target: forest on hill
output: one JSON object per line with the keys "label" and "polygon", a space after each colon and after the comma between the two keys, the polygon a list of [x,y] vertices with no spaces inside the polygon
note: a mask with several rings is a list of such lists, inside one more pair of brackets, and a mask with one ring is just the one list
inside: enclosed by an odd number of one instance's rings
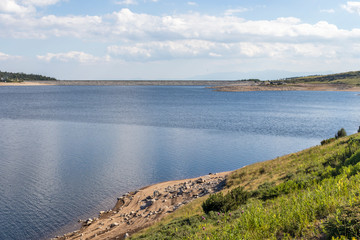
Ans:
{"label": "forest on hill", "polygon": [[35,74],[18,73],[6,72],[0,71],[0,81],[3,82],[13,82],[32,81],[56,81],[56,79],[51,77]]}

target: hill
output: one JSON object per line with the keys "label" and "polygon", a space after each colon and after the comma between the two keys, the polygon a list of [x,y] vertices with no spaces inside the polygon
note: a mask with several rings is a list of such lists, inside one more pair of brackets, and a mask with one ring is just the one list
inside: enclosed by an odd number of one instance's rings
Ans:
{"label": "hill", "polygon": [[260,81],[239,81],[235,83],[224,86],[218,86],[213,88],[217,91],[360,91],[360,71],[352,71],[354,72],[349,72],[325,75],[308,76],[300,77],[287,78],[278,80]]}
{"label": "hill", "polygon": [[360,71],[353,71],[349,72],[341,73],[325,75],[320,75],[301,77],[287,78],[282,80],[278,80],[278,81],[288,83],[323,83],[340,84],[344,84],[360,86]]}
{"label": "hill", "polygon": [[50,77],[44,76],[36,74],[15,73],[9,72],[4,72],[0,71],[0,81],[3,82],[13,82],[32,81],[54,81],[57,79]]}
{"label": "hill", "polygon": [[323,145],[304,150],[300,152],[277,158],[273,160],[250,165],[233,172],[228,179],[226,189],[219,193],[198,199],[183,207],[152,227],[132,236],[132,239],[333,239],[348,239],[360,237],[360,133],[345,137],[321,142]]}

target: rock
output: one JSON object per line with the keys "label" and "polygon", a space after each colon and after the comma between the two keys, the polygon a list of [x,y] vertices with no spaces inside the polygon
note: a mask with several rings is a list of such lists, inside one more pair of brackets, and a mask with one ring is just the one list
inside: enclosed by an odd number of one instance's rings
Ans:
{"label": "rock", "polygon": [[85,221],[85,225],[89,226],[90,225],[92,224],[93,220],[90,218]]}
{"label": "rock", "polygon": [[110,226],[110,228],[112,228],[120,225],[118,224],[120,223],[114,222],[116,223],[112,223]]}
{"label": "rock", "polygon": [[99,214],[101,215],[105,213],[105,211],[100,211]]}
{"label": "rock", "polygon": [[129,238],[129,234],[127,233],[125,233],[124,238],[124,239]]}
{"label": "rock", "polygon": [[155,199],[148,199],[148,198],[144,201],[146,201],[145,204],[141,205],[140,208],[142,210],[149,207],[150,206],[155,202]]}
{"label": "rock", "polygon": [[153,193],[153,196],[156,197],[160,196],[160,192],[157,190],[156,189]]}
{"label": "rock", "polygon": [[202,178],[200,178],[196,180],[196,183],[204,183],[206,181]]}

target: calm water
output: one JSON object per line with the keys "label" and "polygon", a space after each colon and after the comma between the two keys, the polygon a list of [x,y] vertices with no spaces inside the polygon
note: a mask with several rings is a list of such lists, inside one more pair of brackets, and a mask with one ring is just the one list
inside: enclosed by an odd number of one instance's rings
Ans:
{"label": "calm water", "polygon": [[331,137],[343,126],[350,134],[356,132],[360,123],[360,97],[357,93],[337,92],[262,92],[228,93],[215,92],[201,87],[134,87],[47,86],[43,87],[0,87],[0,239],[40,239],[74,229],[78,218],[94,217],[98,211],[113,207],[117,197],[128,191],[157,182],[199,176],[209,173],[236,169],[248,164],[273,158],[318,144],[323,139]]}

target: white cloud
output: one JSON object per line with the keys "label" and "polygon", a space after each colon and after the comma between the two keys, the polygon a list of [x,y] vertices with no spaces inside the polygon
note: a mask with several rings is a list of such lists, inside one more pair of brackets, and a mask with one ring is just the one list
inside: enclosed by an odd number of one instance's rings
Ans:
{"label": "white cloud", "polygon": [[2,61],[14,59],[19,59],[22,57],[17,56],[13,56],[6,54],[2,52],[0,52],[0,61]]}
{"label": "white cloud", "polygon": [[349,1],[344,5],[341,6],[347,11],[351,13],[356,13],[360,15],[360,2],[350,1]]}
{"label": "white cloud", "polygon": [[[283,59],[296,57],[301,58],[328,58],[344,54],[353,54],[350,50],[358,41],[360,37],[360,29],[345,30],[325,21],[320,21],[314,24],[306,23],[297,18],[291,17],[268,20],[248,20],[235,16],[236,10],[229,11],[227,15],[220,16],[204,15],[197,13],[158,16],[147,14],[138,14],[126,8],[119,11],[100,16],[60,16],[50,15],[39,17],[35,15],[20,16],[11,14],[0,14],[0,37],[29,39],[27,38],[40,39],[64,37],[97,42],[108,43],[107,53],[115,58],[139,62],[160,60],[198,58],[223,59],[274,58]],[[110,58],[104,57],[98,57],[88,53],[74,51],[65,53],[49,53],[37,58],[46,61],[76,61],[82,63],[105,61]]]}
{"label": "white cloud", "polygon": [[18,4],[15,0],[1,0],[0,3],[0,12],[11,13],[22,14],[27,13],[33,11],[33,8],[26,7]]}
{"label": "white cloud", "polygon": [[188,5],[193,6],[197,6],[199,5],[195,2],[192,2],[191,1],[187,2]]}
{"label": "white cloud", "polygon": [[329,14],[334,13],[335,13],[335,10],[333,9],[323,9],[319,11],[322,13],[331,13]]}
{"label": "white cloud", "polygon": [[275,41],[317,41],[331,39],[335,40],[360,37],[360,29],[355,29],[349,30],[339,29],[336,25],[323,21],[313,24],[304,23],[299,19],[291,17],[285,18],[279,18],[272,20],[247,20],[234,16],[216,16],[196,14],[157,16],[146,14],[137,14],[126,8],[111,14],[100,16],[60,16],[50,15],[41,17],[27,16],[23,18],[9,14],[0,14],[0,36],[4,37],[27,38],[74,37],[73,38],[98,40],[103,41],[144,41],[179,40],[194,39],[221,42],[232,42],[268,40]]}
{"label": "white cloud", "polygon": [[1,0],[0,3],[0,12],[6,13],[17,14],[25,15],[27,14],[36,12],[36,7],[42,7],[46,6],[53,5],[61,1],[67,1],[65,0]]}
{"label": "white cloud", "polygon": [[23,0],[22,3],[26,5],[36,6],[40,6],[41,7],[46,6],[53,5],[63,0]]}
{"label": "white cloud", "polygon": [[38,59],[41,60],[49,62],[55,60],[62,61],[60,62],[65,62],[74,61],[82,63],[93,63],[101,61],[108,61],[111,57],[107,56],[103,58],[94,56],[90,54],[82,52],[76,51],[69,51],[71,52],[63,53],[47,53],[46,55],[42,56],[37,56]]}
{"label": "white cloud", "polygon": [[246,8],[238,8],[236,9],[229,9],[225,11],[225,16],[230,16],[240,13],[242,13],[250,10]]}
{"label": "white cloud", "polygon": [[137,1],[133,0],[124,0],[120,1],[116,1],[115,4],[122,5],[136,5],[138,4]]}
{"label": "white cloud", "polygon": [[329,47],[325,45],[309,43],[283,43],[251,42],[227,43],[218,43],[209,41],[197,40],[184,40],[180,41],[158,41],[119,46],[115,45],[108,47],[108,54],[126,60],[143,62],[160,60],[186,58],[205,58],[209,57],[224,58],[238,58],[242,59],[247,58],[262,58],[266,57],[277,58],[287,58],[292,56],[305,57],[332,57],[336,52],[329,52]]}

